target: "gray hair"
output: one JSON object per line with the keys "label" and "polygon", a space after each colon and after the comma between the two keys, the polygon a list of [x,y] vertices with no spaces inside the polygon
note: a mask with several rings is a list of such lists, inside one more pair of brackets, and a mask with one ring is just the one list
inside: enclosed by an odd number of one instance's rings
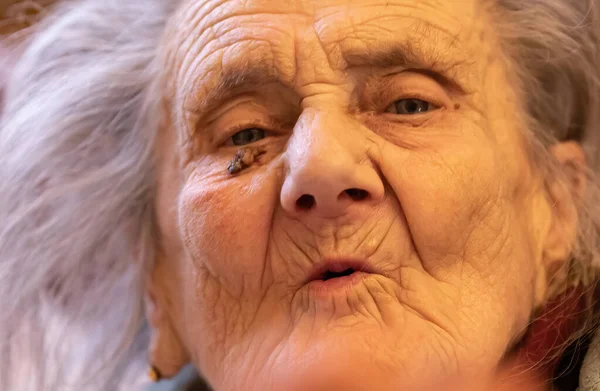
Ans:
{"label": "gray hair", "polygon": [[[158,124],[156,84],[158,68],[156,54],[162,32],[177,0],[80,0],[64,7],[42,24],[21,55],[6,85],[0,127],[0,311],[0,390],[129,390],[144,370],[148,334],[143,312],[143,270],[153,259],[153,146]],[[594,184],[600,133],[600,61],[597,50],[600,39],[600,6],[593,0],[489,0],[506,53],[514,67],[514,75],[528,109],[533,150],[549,176],[562,170],[548,155],[547,148],[558,139],[577,139],[586,146],[590,160],[590,182]],[[571,263],[569,284],[588,284],[595,279],[599,256],[600,211],[597,202],[600,191],[592,184],[581,204],[579,245]]]}
{"label": "gray hair", "polygon": [[145,351],[148,342],[143,313],[143,260],[152,258],[153,147],[157,124],[155,106],[159,97],[148,92],[156,78],[156,53],[166,20],[173,6],[173,1],[159,0],[130,1],[112,0],[87,0],[65,5],[39,27],[16,64],[6,85],[0,128],[0,295],[0,390],[128,390],[146,370]]}

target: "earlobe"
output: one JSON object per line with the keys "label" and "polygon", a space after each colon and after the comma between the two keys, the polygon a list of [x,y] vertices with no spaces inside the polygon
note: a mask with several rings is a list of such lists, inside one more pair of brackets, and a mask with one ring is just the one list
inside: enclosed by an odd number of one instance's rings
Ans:
{"label": "earlobe", "polygon": [[147,294],[146,307],[147,318],[151,327],[151,337],[148,355],[149,359],[149,365],[153,370],[152,372],[159,378],[170,378],[176,376],[189,362],[189,356],[173,324],[166,306],[166,302],[161,295],[156,285],[149,285]]}

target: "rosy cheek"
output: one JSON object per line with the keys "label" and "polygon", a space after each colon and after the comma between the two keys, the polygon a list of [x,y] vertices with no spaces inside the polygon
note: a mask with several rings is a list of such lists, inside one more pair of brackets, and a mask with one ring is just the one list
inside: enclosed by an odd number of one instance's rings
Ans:
{"label": "rosy cheek", "polygon": [[201,179],[195,182],[186,184],[182,190],[179,200],[179,223],[184,245],[196,268],[207,268],[212,274],[232,284],[240,283],[234,279],[260,272],[263,268],[273,210],[273,197],[272,186],[256,183],[262,180],[272,182],[259,175],[249,175],[234,178],[228,177],[209,182]]}
{"label": "rosy cheek", "polygon": [[219,250],[224,243],[220,243],[222,237],[231,237],[237,228],[235,224],[235,217],[230,214],[230,204],[235,201],[229,192],[219,191],[220,189],[213,186],[204,186],[200,183],[189,183],[185,185],[181,192],[179,200],[179,225],[184,245],[192,259],[194,263],[205,261],[210,254]]}

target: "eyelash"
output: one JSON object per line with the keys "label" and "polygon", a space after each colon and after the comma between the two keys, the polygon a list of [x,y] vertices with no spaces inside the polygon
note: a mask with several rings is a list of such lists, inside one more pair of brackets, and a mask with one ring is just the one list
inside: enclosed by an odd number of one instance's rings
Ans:
{"label": "eyelash", "polygon": [[389,102],[383,107],[383,113],[385,114],[388,107],[397,102],[401,100],[408,100],[412,99],[421,100],[427,102],[431,104],[437,108],[436,110],[442,110],[446,108],[447,104],[439,99],[434,98],[430,95],[425,94],[421,93],[414,93],[400,93],[397,97],[390,100],[385,100]]}
{"label": "eyelash", "polygon": [[229,141],[237,133],[241,131],[253,128],[257,128],[263,130],[265,133],[265,138],[274,134],[273,129],[277,129],[278,125],[273,121],[268,121],[271,123],[267,123],[258,121],[248,122],[239,124],[232,127],[227,130],[224,134],[225,135],[221,141],[220,144],[227,146],[235,146]]}

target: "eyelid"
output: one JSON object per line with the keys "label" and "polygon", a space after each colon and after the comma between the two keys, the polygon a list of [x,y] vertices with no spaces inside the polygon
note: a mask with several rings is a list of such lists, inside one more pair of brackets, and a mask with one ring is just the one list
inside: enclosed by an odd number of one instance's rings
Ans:
{"label": "eyelid", "polygon": [[265,134],[265,138],[273,134],[280,128],[280,124],[277,124],[276,121],[258,121],[254,121],[242,122],[228,128],[224,131],[218,131],[219,135],[217,139],[218,139],[218,145],[227,146],[233,146],[232,142],[230,143],[232,136],[241,131],[249,129],[256,128],[263,130]]}
{"label": "eyelid", "polygon": [[[404,100],[409,100],[413,99],[420,100],[427,102],[432,105],[433,105],[435,110],[444,109],[446,104],[439,99],[438,98],[434,98],[428,95],[420,93],[409,93],[405,96],[401,96],[394,100],[389,103],[386,107],[386,109],[399,101]],[[418,113],[421,114],[427,114],[425,113]]]}
{"label": "eyelid", "polygon": [[427,74],[413,70],[408,70],[402,72],[389,75],[383,78],[379,91],[383,91],[380,95],[382,110],[386,110],[390,105],[400,100],[407,99],[419,99],[431,103],[438,109],[446,109],[452,106],[453,103],[445,88],[434,78]]}

